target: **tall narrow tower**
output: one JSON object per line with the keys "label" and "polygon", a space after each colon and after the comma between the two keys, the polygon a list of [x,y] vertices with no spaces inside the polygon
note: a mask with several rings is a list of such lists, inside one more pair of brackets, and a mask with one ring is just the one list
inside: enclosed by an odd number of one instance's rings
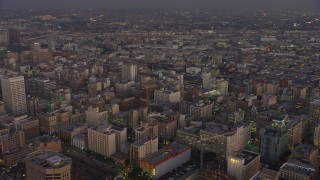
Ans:
{"label": "tall narrow tower", "polygon": [[13,115],[19,115],[27,113],[27,109],[26,98],[25,88],[24,77],[22,76],[13,77],[11,76],[4,76],[2,77],[1,78],[1,82],[2,94],[5,108],[7,112],[12,114]]}

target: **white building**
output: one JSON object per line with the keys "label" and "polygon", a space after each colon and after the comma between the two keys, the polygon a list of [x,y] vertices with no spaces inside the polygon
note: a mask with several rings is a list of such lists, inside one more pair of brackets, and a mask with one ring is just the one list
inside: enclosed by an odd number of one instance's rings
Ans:
{"label": "white building", "polygon": [[1,79],[1,83],[2,93],[4,104],[6,111],[12,114],[13,115],[19,115],[27,113],[27,106],[26,99],[25,86],[24,77],[22,76],[12,77],[6,76],[2,76]]}
{"label": "white building", "polygon": [[101,126],[94,127],[92,128],[88,128],[88,149],[104,156],[110,157],[112,155],[116,153],[116,133],[109,128],[111,127],[107,125],[103,125]]}

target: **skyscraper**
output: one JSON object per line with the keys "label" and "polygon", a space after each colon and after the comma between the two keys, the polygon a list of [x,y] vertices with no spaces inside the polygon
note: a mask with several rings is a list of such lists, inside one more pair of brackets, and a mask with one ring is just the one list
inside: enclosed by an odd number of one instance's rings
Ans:
{"label": "skyscraper", "polygon": [[5,108],[7,112],[12,114],[13,115],[19,115],[27,113],[27,108],[26,97],[25,88],[24,77],[22,76],[12,77],[14,76],[2,76],[1,79],[2,94],[5,107]]}
{"label": "skyscraper", "polygon": [[285,124],[284,120],[273,120],[272,125],[272,126],[265,129],[261,131],[261,141],[260,145],[261,155],[262,162],[269,163],[275,165],[280,161],[283,156],[284,158],[284,156],[288,149],[288,133]]}
{"label": "skyscraper", "polygon": [[137,74],[138,70],[137,69],[137,65],[131,64],[127,64],[129,65],[123,65],[122,68],[122,80],[125,81],[136,81],[137,79]]}

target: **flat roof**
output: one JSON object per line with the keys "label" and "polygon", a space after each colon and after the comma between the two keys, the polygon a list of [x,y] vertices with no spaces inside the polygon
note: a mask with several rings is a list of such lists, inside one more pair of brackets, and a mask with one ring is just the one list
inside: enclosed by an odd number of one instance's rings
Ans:
{"label": "flat roof", "polygon": [[296,159],[291,159],[286,162],[286,163],[282,165],[280,169],[284,169],[290,171],[303,175],[308,176],[312,176],[313,174],[316,170],[314,166],[308,162],[306,162]]}
{"label": "flat roof", "polygon": [[159,150],[141,159],[143,160],[140,160],[149,164],[157,166],[170,159],[186,151],[191,149],[191,147],[186,145],[180,144],[175,142],[170,145]]}
{"label": "flat roof", "polygon": [[38,152],[31,153],[25,158],[36,164],[42,166],[46,168],[60,168],[67,165],[71,165],[72,163],[72,162],[71,158],[59,153],[51,151],[36,151]]}
{"label": "flat roof", "polygon": [[244,165],[247,165],[248,164],[255,159],[261,154],[250,151],[246,150],[241,150],[240,152],[230,156],[232,157],[244,159]]}

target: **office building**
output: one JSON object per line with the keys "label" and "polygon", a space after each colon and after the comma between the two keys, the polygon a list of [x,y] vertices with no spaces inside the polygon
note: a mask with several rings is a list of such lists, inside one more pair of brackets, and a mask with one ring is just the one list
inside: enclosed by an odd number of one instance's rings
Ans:
{"label": "office building", "polygon": [[26,114],[27,112],[27,106],[26,99],[25,86],[24,77],[22,76],[14,77],[6,76],[2,76],[1,78],[1,82],[2,94],[5,107],[6,111],[11,114],[16,116],[17,115]]}
{"label": "office building", "polygon": [[292,118],[294,119],[290,119],[289,122],[288,121],[286,125],[288,132],[288,147],[291,152],[297,144],[301,143],[303,136],[303,122],[302,120],[297,118]]}
{"label": "office building", "polygon": [[126,64],[122,66],[122,81],[135,81],[137,80],[138,70],[137,65],[133,64]]}
{"label": "office building", "polygon": [[160,89],[156,90],[155,89],[154,96],[154,101],[157,102],[165,102],[176,103],[180,102],[181,94],[181,92],[179,91],[173,91],[161,89],[159,90]]}
{"label": "office building", "polygon": [[116,150],[117,152],[121,152],[121,147],[122,143],[126,142],[127,140],[127,128],[115,126],[112,126],[111,129],[115,134]]}
{"label": "office building", "polygon": [[139,127],[136,128],[134,132],[135,132],[135,141],[140,141],[138,140],[144,139],[150,137],[158,137],[159,129],[159,127],[157,123],[153,122],[141,122]]}
{"label": "office building", "polygon": [[135,142],[131,144],[130,151],[130,161],[133,166],[139,166],[140,164],[140,159],[148,155],[157,151],[158,149],[158,138],[156,137],[148,137]]}
{"label": "office building", "polygon": [[7,46],[9,43],[9,39],[10,41],[9,36],[9,31],[7,30],[1,30],[0,28],[0,46]]}
{"label": "office building", "polygon": [[89,127],[98,126],[96,125],[107,123],[108,117],[108,111],[104,110],[99,110],[102,108],[96,107],[90,106],[90,108],[89,106],[85,112],[85,117],[86,123],[87,123]]}
{"label": "office building", "polygon": [[279,171],[279,179],[282,180],[282,179],[289,180],[317,180],[318,176],[318,174],[317,167],[306,161],[295,159],[291,159],[282,165]]}
{"label": "office building", "polygon": [[314,129],[314,131],[313,144],[319,148],[320,148],[320,123],[318,123],[318,124]]}
{"label": "office building", "polygon": [[40,132],[39,122],[38,118],[25,116],[21,116],[23,117],[16,117],[14,120],[14,125],[17,130],[20,130],[24,132],[25,136],[25,138],[26,142],[30,140],[39,136]]}
{"label": "office building", "polygon": [[187,162],[191,159],[191,148],[188,146],[174,142],[168,146],[165,147],[149,155],[148,155],[140,160],[140,168],[154,179],[158,179],[162,176],[176,168]]}
{"label": "office building", "polygon": [[227,174],[231,176],[236,177],[237,180],[247,180],[254,176],[255,174],[259,172],[260,162],[260,157],[259,153],[252,152],[247,150],[242,150],[238,153],[232,153],[234,154],[228,156],[227,169]]}
{"label": "office building", "polygon": [[272,125],[266,128],[261,130],[260,135],[261,140],[260,141],[260,150],[261,158],[262,162],[267,163],[274,165],[277,165],[284,156],[285,154],[288,150],[288,134],[284,120],[272,120]]}
{"label": "office building", "polygon": [[4,154],[9,154],[14,151],[17,150],[21,149],[21,148],[25,147],[25,135],[23,131],[17,131],[12,133],[6,134],[8,135],[1,136],[0,141],[1,152]]}
{"label": "office building", "polygon": [[309,114],[311,118],[312,124],[318,125],[317,124],[319,123],[320,115],[320,100],[316,100],[310,103]]}
{"label": "office building", "polygon": [[86,133],[87,131],[87,124],[77,123],[73,124],[68,124],[61,126],[58,130],[58,137],[65,141],[71,142],[72,139],[79,134]]}
{"label": "office building", "polygon": [[41,151],[49,151],[60,152],[62,149],[61,145],[61,141],[59,138],[50,136],[48,135],[42,135],[44,136],[40,136],[31,140],[27,143],[27,147],[32,151],[30,152]]}
{"label": "office building", "polygon": [[295,103],[295,104],[305,100],[306,98],[307,91],[307,87],[296,86],[298,87],[294,87],[293,90],[293,103]]}
{"label": "office building", "polygon": [[38,77],[39,78],[34,78],[27,80],[27,91],[32,97],[43,98],[41,99],[51,100],[51,95],[52,91],[56,88],[56,82],[52,80],[42,78]]}
{"label": "office building", "polygon": [[88,128],[88,149],[101,155],[109,157],[114,154],[116,153],[116,133],[113,131],[111,129],[108,125],[100,125],[100,126]]}
{"label": "office building", "polygon": [[64,180],[71,180],[72,159],[59,153],[58,153],[51,151],[36,151],[38,152],[31,153],[27,156],[25,160],[26,168],[26,179],[28,180],[45,179],[51,179],[55,180],[59,179]]}
{"label": "office building", "polygon": [[310,161],[313,165],[317,165],[318,163],[318,147],[315,146],[310,144],[299,144],[294,148],[290,157],[290,158],[295,159],[299,159],[306,160]]}

